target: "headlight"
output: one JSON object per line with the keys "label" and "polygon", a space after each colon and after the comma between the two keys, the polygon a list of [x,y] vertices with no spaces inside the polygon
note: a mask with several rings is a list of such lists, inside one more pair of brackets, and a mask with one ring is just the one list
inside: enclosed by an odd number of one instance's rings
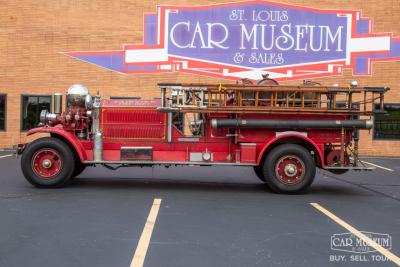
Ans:
{"label": "headlight", "polygon": [[85,86],[78,84],[74,84],[68,88],[67,95],[67,106],[70,107],[77,107],[86,108],[86,99],[88,95],[89,95],[88,90]]}

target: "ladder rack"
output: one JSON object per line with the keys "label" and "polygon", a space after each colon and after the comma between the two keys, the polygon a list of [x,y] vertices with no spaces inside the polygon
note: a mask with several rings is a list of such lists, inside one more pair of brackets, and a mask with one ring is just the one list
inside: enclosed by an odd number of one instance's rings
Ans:
{"label": "ladder rack", "polygon": [[161,90],[161,99],[162,105],[158,110],[168,112],[177,112],[224,113],[317,113],[371,115],[375,113],[384,112],[384,94],[390,89],[386,87],[342,87],[312,86],[306,85],[298,86],[276,85],[254,85],[232,84],[172,83],[158,83]]}

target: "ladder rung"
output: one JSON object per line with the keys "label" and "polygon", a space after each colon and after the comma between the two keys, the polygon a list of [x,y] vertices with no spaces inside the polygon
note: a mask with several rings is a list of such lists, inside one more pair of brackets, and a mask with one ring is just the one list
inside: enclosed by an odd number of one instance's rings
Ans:
{"label": "ladder rung", "polygon": [[390,89],[383,87],[361,87],[349,88],[343,87],[305,86],[249,85],[242,85],[228,84],[224,85],[192,84],[160,84],[162,95],[162,107],[168,110],[169,107],[184,110],[190,109],[192,110],[199,109],[201,113],[208,109],[211,112],[250,112],[254,113],[261,112],[298,112],[347,113],[370,114],[374,105],[379,105],[380,109],[383,107],[384,93]]}

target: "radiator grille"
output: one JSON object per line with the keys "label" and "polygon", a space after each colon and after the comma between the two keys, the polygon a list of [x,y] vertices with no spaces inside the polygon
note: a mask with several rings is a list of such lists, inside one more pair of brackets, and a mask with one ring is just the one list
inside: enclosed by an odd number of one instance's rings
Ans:
{"label": "radiator grille", "polygon": [[139,109],[129,109],[123,108],[119,109],[113,108],[103,108],[101,114],[101,127],[103,135],[105,139],[161,139],[165,139],[165,130],[166,114],[158,112],[153,109],[149,110]]}

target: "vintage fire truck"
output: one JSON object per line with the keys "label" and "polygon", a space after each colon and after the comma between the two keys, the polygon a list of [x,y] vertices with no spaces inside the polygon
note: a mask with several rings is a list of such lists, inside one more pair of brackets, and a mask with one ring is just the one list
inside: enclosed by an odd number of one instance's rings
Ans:
{"label": "vintage fire truck", "polygon": [[22,154],[21,165],[24,176],[33,185],[39,187],[61,187],[88,167],[101,165],[111,169],[132,166],[148,166],[159,165],[168,166],[188,165],[252,166],[257,176],[276,193],[291,193],[305,191],[313,182],[317,167],[338,174],[351,170],[368,170],[372,168],[363,165],[358,155],[359,130],[372,128],[374,112],[383,112],[384,95],[389,89],[385,87],[360,87],[355,83],[345,87],[321,85],[307,81],[299,86],[278,85],[276,81],[265,76],[257,84],[247,80],[229,84],[194,84],[166,83],[158,84],[162,97],[155,99],[120,100],[104,99],[99,95],[92,97],[83,85],[74,85],[69,88],[66,97],[66,106],[63,112],[61,94],[54,95],[54,113],[44,110],[40,114],[41,122],[38,127],[30,130],[27,134],[47,133],[47,137],[39,138],[30,143],[16,145],[17,154]]}

